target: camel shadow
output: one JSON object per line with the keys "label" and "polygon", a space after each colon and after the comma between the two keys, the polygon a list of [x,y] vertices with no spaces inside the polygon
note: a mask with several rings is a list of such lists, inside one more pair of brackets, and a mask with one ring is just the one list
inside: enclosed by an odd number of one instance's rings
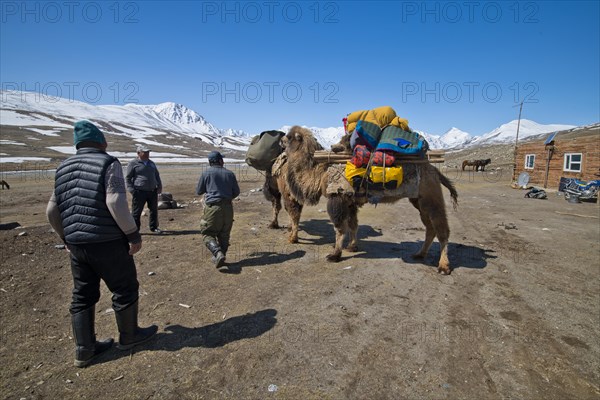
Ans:
{"label": "camel shadow", "polygon": [[[394,243],[374,241],[360,243],[361,252],[350,258],[381,259],[388,259],[401,258],[404,263],[409,264],[418,264],[425,265],[437,268],[437,264],[440,256],[440,249],[438,241],[433,243],[425,259],[419,259],[413,258],[413,254],[417,253],[420,249],[423,241]],[[486,249],[452,242],[448,244],[448,252],[450,265],[453,270],[460,268],[479,269],[484,269],[487,265],[487,259],[493,259],[497,258],[493,249]],[[368,248],[365,246],[368,242]]]}
{"label": "camel shadow", "polygon": [[256,312],[229,318],[223,321],[199,327],[187,327],[179,325],[170,325],[164,328],[164,332],[157,333],[154,338],[143,344],[138,345],[131,351],[122,351],[115,349],[106,352],[93,364],[99,364],[130,356],[132,351],[178,351],[186,347],[193,348],[199,347],[208,348],[218,348],[239,340],[257,338],[272,329],[277,322],[275,309],[267,309]]}
{"label": "camel shadow", "polygon": [[[333,226],[329,220],[318,220],[312,219],[310,220],[302,221],[299,225],[300,234],[303,232],[311,236],[319,236],[316,238],[299,238],[300,242],[303,243],[317,245],[325,245],[335,243],[335,233]],[[383,234],[381,230],[377,230],[368,225],[359,225],[357,233],[358,240],[373,237],[382,236]]]}
{"label": "camel shadow", "polygon": [[237,274],[241,273],[242,269],[246,267],[262,267],[270,265],[284,263],[288,261],[303,258],[307,251],[302,250],[296,250],[290,253],[287,253],[271,251],[258,251],[246,254],[238,261],[229,263],[226,263],[226,269],[221,268],[218,272],[230,274]]}

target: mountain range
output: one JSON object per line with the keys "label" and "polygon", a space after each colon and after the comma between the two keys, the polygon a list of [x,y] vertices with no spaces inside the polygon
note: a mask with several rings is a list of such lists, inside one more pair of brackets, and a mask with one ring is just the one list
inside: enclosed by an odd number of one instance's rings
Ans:
{"label": "mountain range", "polygon": [[[247,148],[253,134],[238,130],[217,128],[201,115],[183,105],[170,102],[153,105],[128,104],[124,105],[93,105],[75,100],[53,97],[32,92],[10,91],[0,91],[0,125],[24,128],[48,136],[57,136],[59,131],[72,128],[74,122],[81,119],[87,119],[99,125],[107,133],[159,147],[174,148],[162,141],[166,137],[194,138],[218,148],[243,151]],[[474,136],[455,127],[453,127],[440,136],[417,130],[429,143],[431,149],[459,149],[488,144],[511,143],[515,141],[518,120],[514,120],[500,126],[481,136]],[[550,132],[571,129],[575,126],[557,124],[543,125],[527,119],[520,119],[519,140]],[[337,142],[344,132],[343,127],[309,127],[325,149]],[[285,125],[278,129],[287,132],[291,126]],[[265,130],[273,128],[265,126]]]}

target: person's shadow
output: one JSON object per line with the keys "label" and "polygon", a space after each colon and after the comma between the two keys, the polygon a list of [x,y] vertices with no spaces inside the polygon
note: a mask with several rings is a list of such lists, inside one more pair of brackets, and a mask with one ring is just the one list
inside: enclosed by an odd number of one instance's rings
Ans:
{"label": "person's shadow", "polygon": [[292,260],[302,258],[307,252],[303,250],[296,250],[288,254],[271,251],[262,251],[250,253],[243,258],[236,262],[226,263],[226,268],[220,268],[218,272],[232,274],[241,274],[242,268],[249,267],[258,267],[279,264]]}
{"label": "person's shadow", "polygon": [[257,312],[229,318],[223,321],[199,327],[186,327],[178,324],[165,327],[164,332],[159,332],[147,342],[136,346],[130,351],[121,351],[115,348],[100,356],[93,364],[99,364],[131,355],[131,351],[139,351],[145,350],[154,351],[160,350],[169,351],[177,351],[187,347],[194,347],[215,348],[224,346],[229,343],[240,340],[259,337],[273,328],[277,322],[275,309],[266,309]]}

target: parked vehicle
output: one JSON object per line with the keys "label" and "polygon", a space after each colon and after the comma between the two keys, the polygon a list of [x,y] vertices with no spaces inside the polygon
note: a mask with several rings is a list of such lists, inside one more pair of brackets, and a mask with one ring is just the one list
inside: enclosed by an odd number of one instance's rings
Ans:
{"label": "parked vehicle", "polygon": [[600,180],[594,180],[587,182],[579,180],[575,178],[572,178],[565,182],[564,190],[565,197],[568,201],[571,197],[576,197],[581,200],[592,199],[598,196],[598,194],[600,187]]}

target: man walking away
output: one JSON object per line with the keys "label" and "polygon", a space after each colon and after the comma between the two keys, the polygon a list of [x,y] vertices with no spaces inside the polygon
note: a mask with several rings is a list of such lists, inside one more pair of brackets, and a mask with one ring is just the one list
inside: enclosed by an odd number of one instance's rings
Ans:
{"label": "man walking away", "polygon": [[120,335],[117,347],[126,350],[149,339],[158,331],[156,324],[144,329],[138,326],[138,290],[139,286],[133,255],[141,249],[142,241],[139,231],[128,209],[123,173],[120,161],[106,153],[107,144],[103,133],[93,124],[87,121],[78,121],[74,127],[74,144],[77,150],[76,154],[63,161],[56,171],[54,191],[47,206],[47,216],[51,225],[70,251],[71,269],[74,285],[70,310],[76,347],[74,366],[85,367],[99,354],[111,348],[114,339],[97,341],[95,333],[95,305],[100,297],[100,280],[103,280],[112,293],[112,303]]}
{"label": "man walking away", "polygon": [[127,189],[132,195],[132,215],[139,230],[141,223],[140,218],[144,207],[147,203],[150,214],[149,219],[149,230],[158,234],[163,232],[158,228],[159,224],[158,219],[158,196],[162,191],[162,184],[158,170],[155,163],[150,158],[150,149],[144,145],[137,145],[137,158],[130,161],[127,167],[126,179]]}
{"label": "man walking away", "polygon": [[204,213],[200,223],[200,227],[204,243],[213,256],[212,261],[218,269],[224,265],[230,242],[230,233],[233,226],[233,219],[234,215],[232,201],[241,193],[234,173],[224,168],[224,162],[221,153],[213,151],[208,155],[209,167],[200,177],[196,190],[196,194],[205,196],[205,204]]}

